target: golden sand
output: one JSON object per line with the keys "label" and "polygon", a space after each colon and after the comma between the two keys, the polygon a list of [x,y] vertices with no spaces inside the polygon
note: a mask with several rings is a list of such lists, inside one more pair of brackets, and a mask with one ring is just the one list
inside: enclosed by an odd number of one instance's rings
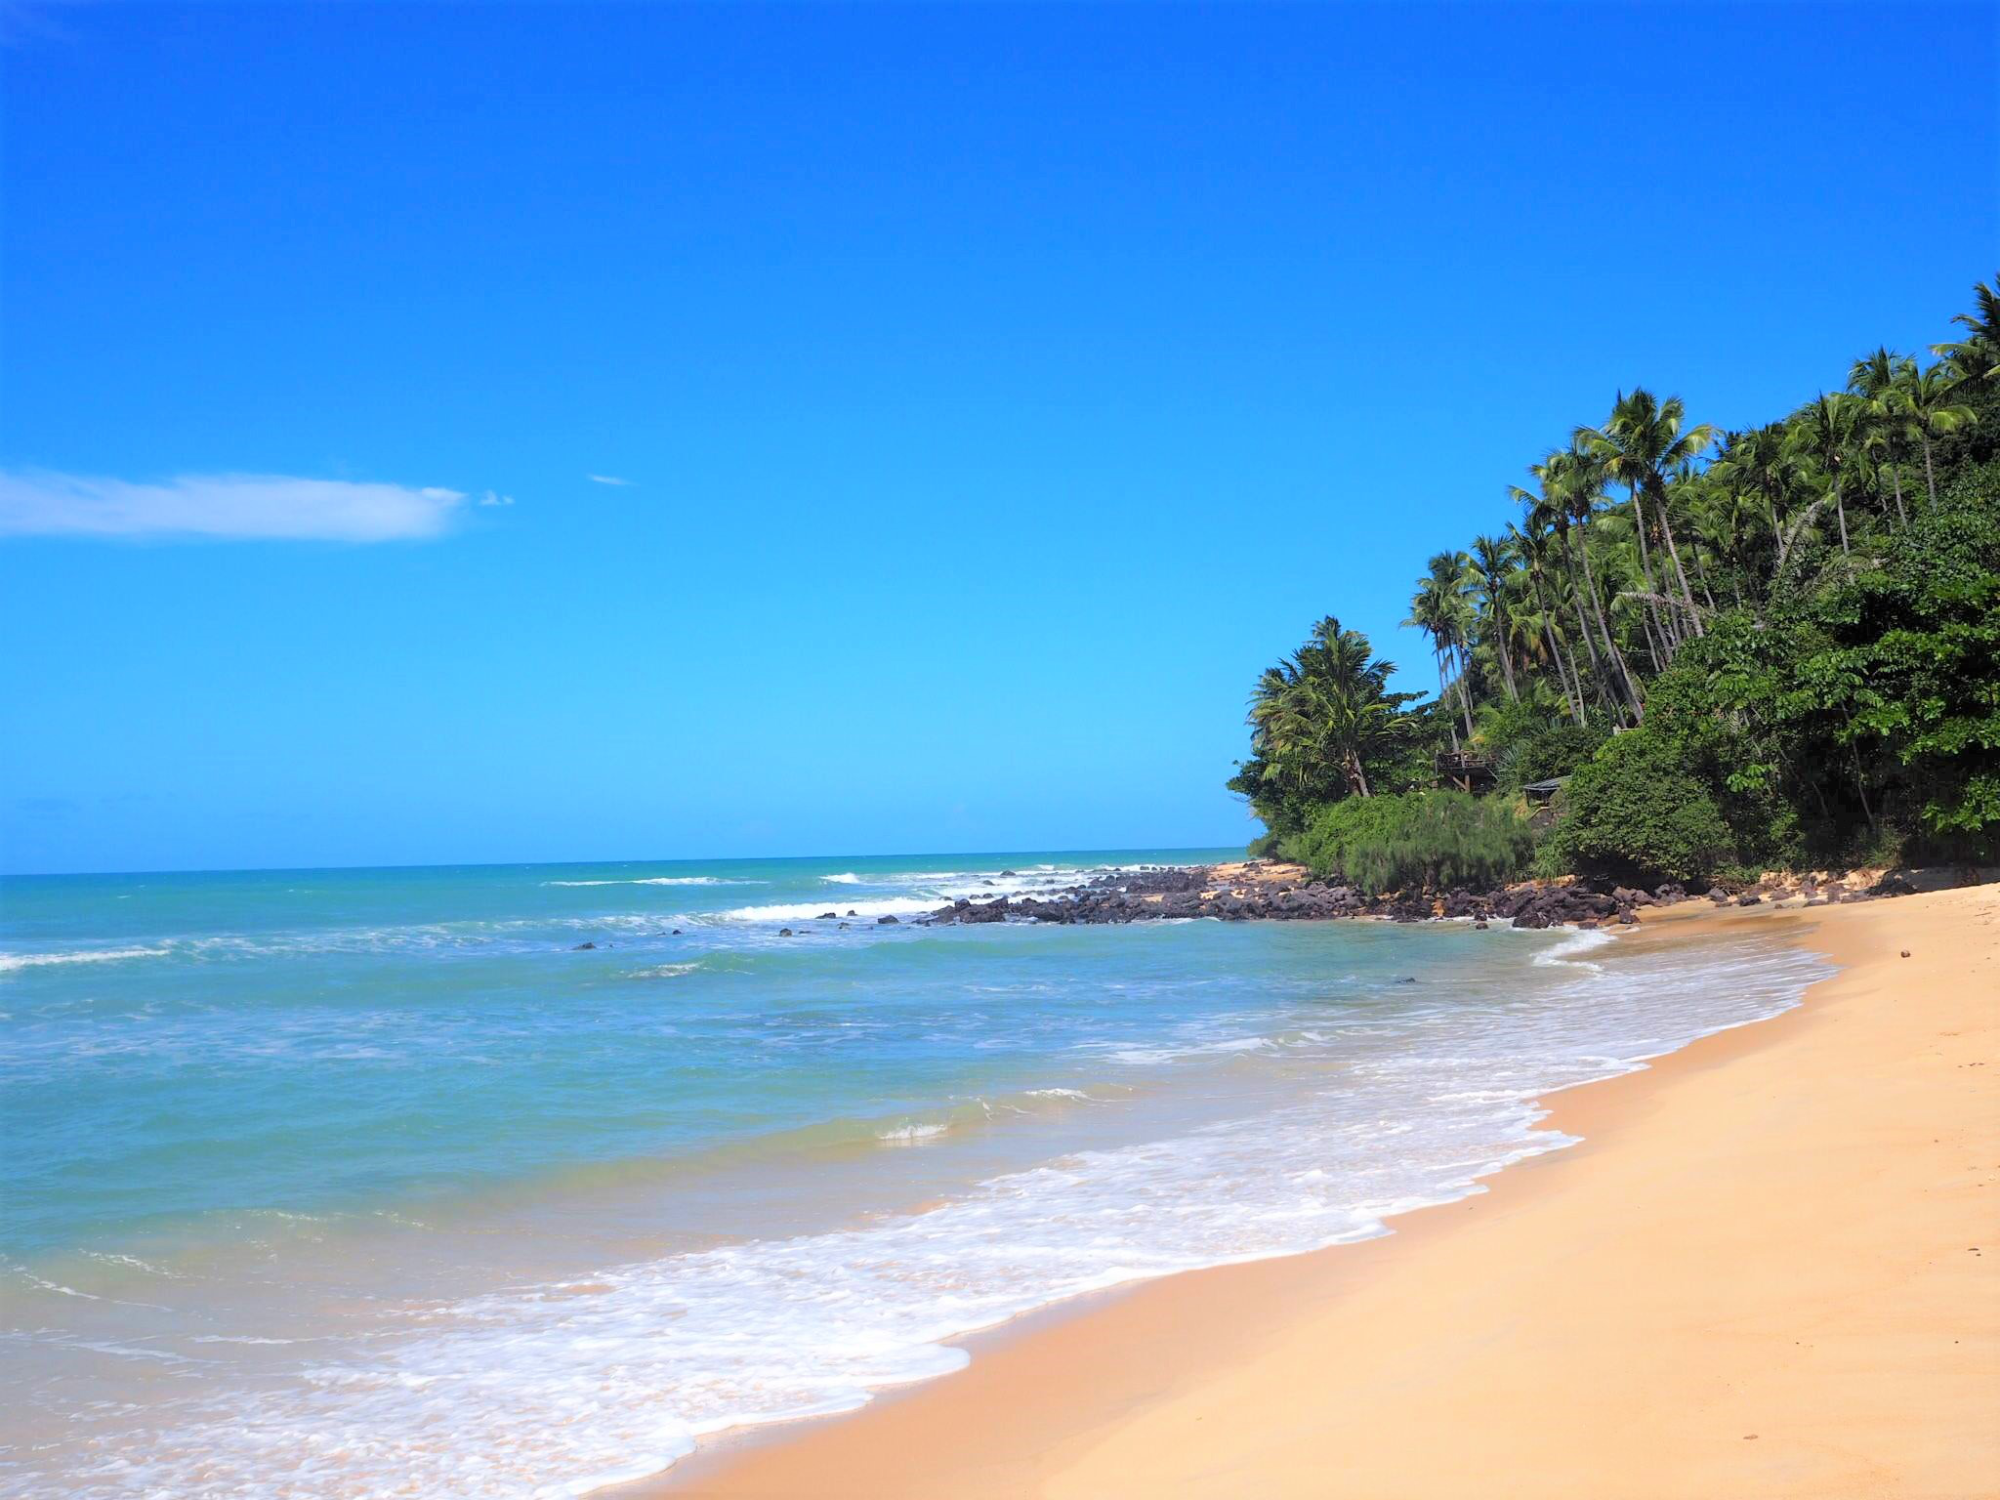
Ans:
{"label": "golden sand", "polygon": [[980,1338],[966,1372],[882,1398],[855,1417],[752,1434],[690,1459],[645,1493],[739,1499],[1056,1496],[1064,1500],[1181,1497],[1743,1500],[1774,1496],[1944,1500],[2000,1495],[2000,893],[1987,886],[1804,912],[1676,910],[1622,942],[1689,942],[1742,922],[1785,931],[1843,966],[1787,1016],[1706,1039],[1640,1073],[1557,1095],[1550,1124],[1585,1137],[1584,1145],[1506,1169],[1483,1196],[1396,1219],[1391,1237],[1300,1257],[1173,1277]]}

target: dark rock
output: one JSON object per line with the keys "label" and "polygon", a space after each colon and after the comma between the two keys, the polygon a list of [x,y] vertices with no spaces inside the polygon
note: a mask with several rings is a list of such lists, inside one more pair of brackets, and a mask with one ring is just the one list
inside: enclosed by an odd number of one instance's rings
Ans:
{"label": "dark rock", "polygon": [[1915,894],[1917,889],[1912,882],[1900,874],[1893,872],[1888,872],[1871,889],[1870,894],[1876,896],[1897,896]]}
{"label": "dark rock", "polygon": [[851,908],[846,914],[846,916],[852,918],[858,916],[858,912]]}
{"label": "dark rock", "polygon": [[597,945],[592,941],[586,941],[573,946],[572,951],[585,951],[594,950]]}
{"label": "dark rock", "polygon": [[836,912],[830,910],[821,914],[814,920],[836,920],[838,916]]}
{"label": "dark rock", "polygon": [[1472,925],[1474,930],[1483,931],[1489,929],[1490,923],[1484,919],[1477,919]]}
{"label": "dark rock", "polygon": [[1010,870],[1004,870],[999,873],[1002,878],[1017,878],[1017,872]]}
{"label": "dark rock", "polygon": [[877,918],[877,925],[898,925],[899,919],[893,915],[884,915]]}
{"label": "dark rock", "polygon": [[782,937],[790,937],[794,935],[793,930],[788,927],[780,928],[778,935]]}
{"label": "dark rock", "polygon": [[1747,907],[1761,904],[1763,898],[1754,891],[1746,891],[1735,898],[1735,904],[1740,907]]}
{"label": "dark rock", "polygon": [[683,934],[681,929],[672,929],[670,935],[678,936]]}

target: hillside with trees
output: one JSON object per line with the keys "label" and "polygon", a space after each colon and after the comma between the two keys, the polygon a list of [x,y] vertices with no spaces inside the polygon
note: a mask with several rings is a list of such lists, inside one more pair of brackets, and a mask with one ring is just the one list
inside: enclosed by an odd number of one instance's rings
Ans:
{"label": "hillside with trees", "polygon": [[[1491,531],[1425,562],[1405,623],[1422,631],[1434,657],[1436,696],[1391,690],[1392,665],[1331,615],[1257,681],[1250,701],[1251,752],[1230,782],[1269,830],[1251,846],[1381,890],[1535,873],[1696,882],[1761,869],[1995,858],[2000,848],[2000,280],[1996,276],[1942,342],[1917,355],[1882,347],[1859,356],[1838,382],[1767,425],[1730,432],[1690,420],[1681,400],[1636,387],[1531,465]],[[1550,807],[1530,825],[1524,787]]]}

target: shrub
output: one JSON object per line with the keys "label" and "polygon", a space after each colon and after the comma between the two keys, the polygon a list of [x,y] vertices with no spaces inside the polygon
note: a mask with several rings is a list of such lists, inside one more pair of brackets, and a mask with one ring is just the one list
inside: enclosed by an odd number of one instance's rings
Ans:
{"label": "shrub", "polygon": [[1541,780],[1570,775],[1592,757],[1608,738],[1606,731],[1598,726],[1566,722],[1543,727],[1524,737],[1511,748],[1501,765],[1501,784],[1513,790]]}
{"label": "shrub", "polygon": [[1283,842],[1285,856],[1308,865],[1319,878],[1338,878],[1372,896],[1395,890],[1446,890],[1459,885],[1494,886],[1521,873],[1533,853],[1533,834],[1510,806],[1495,799],[1481,800],[1457,791],[1426,791],[1345,800],[1323,810],[1304,833]]}
{"label": "shrub", "polygon": [[1614,738],[1574,773],[1564,789],[1563,812],[1550,837],[1549,853],[1554,864],[1579,874],[1628,880],[1700,882],[1731,861],[1735,853],[1730,831],[1707,785],[1682,763],[1671,740],[1645,727]]}

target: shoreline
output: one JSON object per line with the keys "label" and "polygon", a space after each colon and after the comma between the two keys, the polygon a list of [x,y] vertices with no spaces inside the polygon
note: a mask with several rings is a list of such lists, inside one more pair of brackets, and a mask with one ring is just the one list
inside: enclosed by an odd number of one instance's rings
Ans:
{"label": "shoreline", "polygon": [[[1582,1137],[1576,1145],[1528,1158],[1487,1177],[1473,1196],[1396,1216],[1389,1235],[1312,1252],[1182,1273],[1073,1300],[961,1340],[973,1362],[958,1374],[881,1392],[864,1408],[841,1416],[734,1430],[652,1478],[595,1492],[604,1500],[695,1495],[717,1497],[1203,1493],[1323,1493],[1329,1455],[1342,1450],[1348,1472],[1358,1463],[1350,1436],[1300,1452],[1259,1433],[1287,1411],[1372,1434],[1354,1419],[1354,1397],[1370,1397],[1375,1382],[1355,1380],[1370,1362],[1354,1340],[1367,1303],[1414,1293],[1417,1306],[1457,1292],[1427,1262],[1459,1260],[1467,1240],[1565,1212],[1631,1139],[1656,1148],[1660,1111],[1722,1072],[1738,1073],[1813,1034],[1852,991],[1878,983],[1880,963],[1865,941],[1886,925],[1937,927],[1939,909],[1987,929],[1963,960],[1992,966],[1997,898],[1989,887],[1831,909],[1716,908],[1700,901],[1654,912],[1622,942],[1700,941],[1717,930],[1766,931],[1782,921],[1788,939],[1833,955],[1842,968],[1777,1017],[1712,1033],[1628,1073],[1543,1096],[1540,1127]],[[1574,1456],[1576,1431],[1548,1440],[1543,1469],[1512,1454],[1528,1494],[1655,1495],[1680,1491],[1633,1487]],[[1785,1444],[1758,1432],[1757,1474],[1707,1474],[1708,1493],[1841,1494],[1850,1490],[1764,1482]],[[1988,1354],[1978,1395],[2000,1401],[2000,1303],[1989,1283],[1978,1346]],[[1409,1454],[1352,1494],[1460,1494],[1408,1468]],[[1958,1448],[2000,1474],[2000,1438],[1965,1427]],[[1407,1365],[1406,1334],[1393,1319],[1372,1330],[1387,1363]],[[1876,1489],[1866,1493],[1969,1495],[2000,1492],[1961,1486],[1954,1489]],[[1391,1430],[1411,1416],[1390,1400],[1374,1426]],[[1228,1400],[1263,1386],[1231,1423]],[[1653,1343],[1636,1343],[1620,1362],[1643,1364]],[[1926,964],[1893,975],[1906,993]],[[1533,1411],[1516,1410],[1517,1430],[1537,1431]],[[1927,941],[1942,963],[1952,944],[1939,936]],[[1437,1394],[1401,1404],[1430,1412]],[[1990,1041],[1993,1005],[1979,1013]],[[1325,1385],[1345,1395],[1302,1396]],[[1317,1349],[1316,1330],[1335,1344]]]}

